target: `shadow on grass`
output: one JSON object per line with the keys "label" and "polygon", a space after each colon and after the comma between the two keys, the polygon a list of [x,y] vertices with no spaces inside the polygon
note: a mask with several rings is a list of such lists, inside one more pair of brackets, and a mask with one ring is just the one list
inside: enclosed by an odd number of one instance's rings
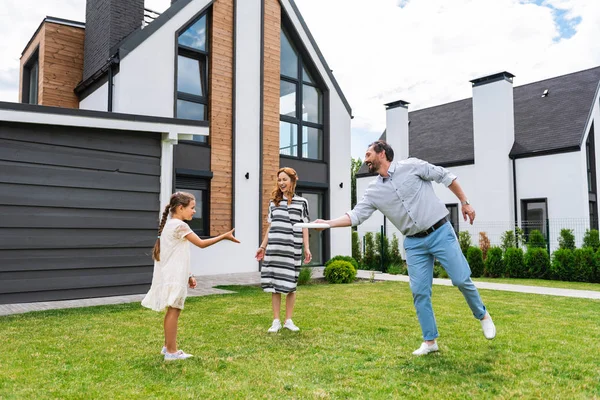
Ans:
{"label": "shadow on grass", "polygon": [[235,292],[242,295],[247,294],[253,294],[258,293],[263,291],[259,285],[217,285],[219,286],[214,286],[214,288],[223,290],[227,290]]}

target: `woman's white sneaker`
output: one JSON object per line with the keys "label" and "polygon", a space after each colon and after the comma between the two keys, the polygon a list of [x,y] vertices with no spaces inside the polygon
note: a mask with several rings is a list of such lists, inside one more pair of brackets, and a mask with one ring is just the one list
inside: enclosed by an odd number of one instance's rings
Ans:
{"label": "woman's white sneaker", "polygon": [[186,353],[181,350],[176,351],[178,352],[172,353],[165,352],[164,359],[166,361],[179,360],[186,359],[194,356]]}
{"label": "woman's white sneaker", "polygon": [[279,331],[282,328],[281,323],[279,319],[274,319],[272,325],[268,330],[268,333],[275,333]]}
{"label": "woman's white sneaker", "polygon": [[411,354],[419,356],[428,354],[432,352],[437,352],[439,349],[436,341],[433,345],[429,345],[425,342],[423,342],[420,347],[420,348],[416,350]]}
{"label": "woman's white sneaker", "polygon": [[296,332],[300,330],[293,322],[291,319],[287,319],[284,325],[284,328],[288,329],[291,331],[292,331]]}

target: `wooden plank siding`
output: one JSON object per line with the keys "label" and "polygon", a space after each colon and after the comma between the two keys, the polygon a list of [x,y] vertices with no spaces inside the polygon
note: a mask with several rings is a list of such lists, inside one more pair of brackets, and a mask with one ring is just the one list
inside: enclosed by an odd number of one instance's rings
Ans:
{"label": "wooden plank siding", "polygon": [[262,186],[263,194],[262,209],[263,233],[268,228],[267,217],[269,200],[276,183],[276,175],[279,168],[279,121],[280,117],[279,110],[280,84],[280,40],[281,18],[281,7],[278,0],[264,0],[264,24],[263,87],[263,139],[262,143],[263,151],[262,169],[263,179]]}
{"label": "wooden plank siding", "polygon": [[158,222],[160,182],[160,135],[152,133],[0,122],[0,304],[23,302],[61,300],[90,297],[143,293],[149,288],[152,277],[151,249],[155,240]]}
{"label": "wooden plank siding", "polygon": [[233,140],[232,142],[233,95],[233,0],[215,0],[212,7],[212,32],[210,36],[209,78],[210,86],[210,99],[209,112],[210,126],[211,168],[214,176],[211,180],[210,201],[211,212],[209,234],[217,235],[232,229],[232,191],[233,185],[231,174],[233,166],[232,156]]}
{"label": "wooden plank siding", "polygon": [[38,32],[21,57],[19,101],[23,100],[23,82],[24,66],[35,50],[39,48],[38,59],[39,70],[38,75],[38,104],[43,105],[70,108],[79,108],[79,100],[73,90],[82,79],[83,73],[84,45],[85,29],[77,27],[45,21]]}

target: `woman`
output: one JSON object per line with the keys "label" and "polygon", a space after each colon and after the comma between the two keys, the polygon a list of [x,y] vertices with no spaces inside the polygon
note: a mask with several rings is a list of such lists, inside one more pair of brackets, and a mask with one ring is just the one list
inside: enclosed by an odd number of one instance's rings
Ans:
{"label": "woman", "polygon": [[285,167],[278,170],[276,186],[272,193],[269,205],[268,218],[269,226],[260,247],[256,253],[256,260],[264,260],[261,272],[261,286],[265,292],[272,293],[273,322],[268,332],[273,333],[278,332],[282,327],[279,317],[281,304],[281,293],[286,294],[286,318],[283,327],[293,331],[299,331],[298,327],[292,321],[293,310],[296,297],[296,290],[298,277],[301,266],[302,250],[304,246],[304,262],[309,263],[312,257],[309,247],[309,240],[308,229],[293,228],[294,224],[301,222],[309,222],[309,213],[307,200],[294,194],[298,178],[295,169]]}

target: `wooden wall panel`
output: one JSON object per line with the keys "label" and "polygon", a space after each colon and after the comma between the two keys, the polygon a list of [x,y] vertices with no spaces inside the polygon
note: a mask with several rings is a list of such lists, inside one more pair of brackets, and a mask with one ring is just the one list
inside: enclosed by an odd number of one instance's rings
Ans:
{"label": "wooden wall panel", "polygon": [[270,197],[276,181],[276,174],[279,167],[279,115],[280,77],[280,40],[281,18],[281,7],[278,0],[265,0],[264,7],[264,29],[263,88],[263,161],[262,166],[263,180],[262,184],[263,196],[262,209],[263,233],[268,225],[266,219]]}
{"label": "wooden wall panel", "polygon": [[233,183],[231,177],[233,140],[232,142],[233,81],[233,0],[217,0],[213,3],[212,12],[212,31],[210,37],[209,75],[210,95],[209,115],[210,123],[211,169],[213,176],[211,181],[210,200],[211,209],[209,235],[217,235],[223,233],[232,228],[232,194]]}

